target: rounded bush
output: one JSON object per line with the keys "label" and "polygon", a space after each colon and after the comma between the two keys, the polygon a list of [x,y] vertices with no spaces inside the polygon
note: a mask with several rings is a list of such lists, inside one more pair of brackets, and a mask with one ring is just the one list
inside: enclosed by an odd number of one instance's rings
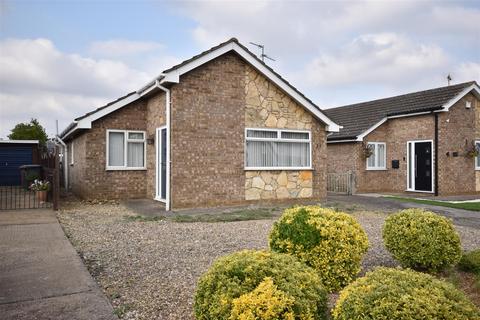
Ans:
{"label": "rounded bush", "polygon": [[458,320],[479,319],[480,313],[473,303],[468,300],[466,296],[451,284],[437,279],[430,275],[410,270],[405,270],[382,267],[368,273],[363,277],[358,279],[343,290],[332,312],[334,320],[366,319],[389,320],[454,319]]}
{"label": "rounded bush", "polygon": [[460,239],[450,220],[434,213],[420,209],[409,209],[401,211],[386,218],[385,224],[383,230],[383,237],[385,245],[392,255],[396,259],[400,262],[402,266],[411,268],[422,271],[436,272],[458,263],[461,257],[461,248]]}
{"label": "rounded bush", "polygon": [[361,261],[368,248],[368,237],[356,220],[348,214],[317,206],[304,206],[287,209],[282,216],[274,225],[270,234],[270,249],[276,252],[291,254],[316,270],[325,288],[330,292],[336,291],[351,282],[361,269]]}
{"label": "rounded bush", "polygon": [[270,277],[268,277],[260,283],[256,289],[233,300],[233,307],[229,320],[245,320],[250,319],[254,320],[259,319],[265,320],[288,319],[295,319],[295,315],[293,309],[294,299],[279,289],[275,285]]}
{"label": "rounded bush", "polygon": [[264,251],[245,250],[219,258],[199,280],[195,294],[194,311],[197,320],[216,319],[244,320],[255,319],[310,319],[315,320],[326,319],[326,308],[327,295],[315,271],[288,255]]}
{"label": "rounded bush", "polygon": [[458,265],[459,269],[463,271],[471,272],[480,275],[480,249],[477,249],[472,251],[464,253]]}

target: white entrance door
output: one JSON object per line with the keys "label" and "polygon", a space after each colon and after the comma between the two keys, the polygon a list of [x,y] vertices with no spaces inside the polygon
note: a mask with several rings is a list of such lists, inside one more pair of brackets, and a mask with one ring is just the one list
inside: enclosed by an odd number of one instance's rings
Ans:
{"label": "white entrance door", "polygon": [[166,201],[166,186],[167,164],[167,133],[166,128],[167,127],[163,126],[156,129],[156,184],[156,195],[155,199],[164,202]]}

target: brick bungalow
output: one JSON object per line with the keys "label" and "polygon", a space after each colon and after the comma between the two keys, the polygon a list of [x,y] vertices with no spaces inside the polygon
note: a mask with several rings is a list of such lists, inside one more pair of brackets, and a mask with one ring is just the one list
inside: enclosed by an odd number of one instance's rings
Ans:
{"label": "brick bungalow", "polygon": [[340,132],[329,134],[328,139],[328,173],[339,173],[351,171],[356,175],[356,192],[389,192],[393,193],[414,192],[422,192],[440,195],[473,194],[480,192],[480,158],[473,152],[480,149],[480,88],[476,82],[469,82],[434,89],[325,110],[326,115],[343,127]]}
{"label": "brick bungalow", "polygon": [[143,87],[76,119],[59,137],[67,144],[67,156],[69,184],[72,191],[83,198],[117,199],[134,198],[149,198],[164,202],[166,209],[239,204],[262,200],[324,199],[326,195],[327,154],[326,137],[328,132],[338,132],[339,126],[332,121],[311,101],[260,60],[234,38],[162,72],[158,77]]}

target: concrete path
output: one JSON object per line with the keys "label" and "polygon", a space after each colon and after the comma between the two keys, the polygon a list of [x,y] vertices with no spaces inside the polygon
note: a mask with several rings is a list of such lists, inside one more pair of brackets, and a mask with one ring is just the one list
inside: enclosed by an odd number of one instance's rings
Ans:
{"label": "concrete path", "polygon": [[356,195],[350,196],[335,194],[328,194],[328,205],[353,206],[362,207],[368,210],[388,212],[393,212],[408,208],[423,208],[437,213],[452,219],[454,224],[464,226],[480,229],[480,212],[439,206],[435,206],[423,204],[403,202],[382,197]]}
{"label": "concrete path", "polygon": [[66,237],[52,210],[37,209],[33,210],[0,211],[0,319],[13,319],[41,319],[110,320],[117,319],[113,314],[113,309],[88,272],[72,246]]}

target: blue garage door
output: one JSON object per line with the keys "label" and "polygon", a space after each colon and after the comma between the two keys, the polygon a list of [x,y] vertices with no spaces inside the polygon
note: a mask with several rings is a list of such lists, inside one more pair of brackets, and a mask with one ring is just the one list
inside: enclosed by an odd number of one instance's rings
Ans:
{"label": "blue garage door", "polygon": [[20,171],[19,167],[23,165],[32,164],[32,148],[29,146],[0,146],[0,185],[21,185],[21,180]]}

